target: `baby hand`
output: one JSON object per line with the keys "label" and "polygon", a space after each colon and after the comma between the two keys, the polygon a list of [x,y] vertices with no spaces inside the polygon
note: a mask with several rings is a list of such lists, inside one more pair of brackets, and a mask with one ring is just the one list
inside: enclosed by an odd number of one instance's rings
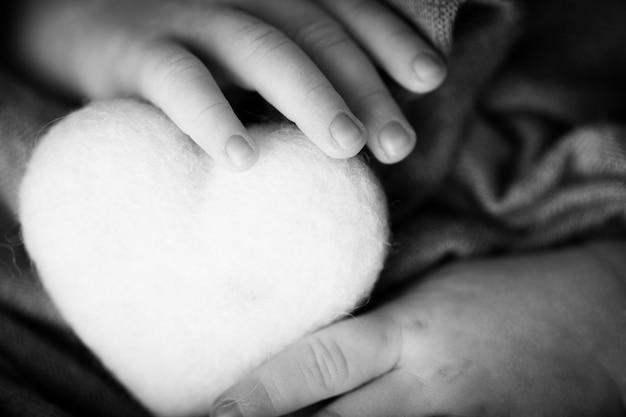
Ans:
{"label": "baby hand", "polygon": [[237,416],[254,417],[283,415],[321,401],[319,415],[338,416],[422,416],[445,415],[482,416],[623,416],[626,411],[626,337],[626,262],[623,257],[626,245],[613,242],[597,244],[551,253],[460,263],[436,272],[392,302],[363,316],[340,322],[316,333],[280,354],[222,395],[212,413],[212,417]]}
{"label": "baby hand", "polygon": [[256,158],[256,146],[222,93],[218,81],[222,77],[246,89],[256,90],[330,156],[340,158],[352,157],[367,143],[377,158],[386,163],[396,162],[407,156],[414,147],[415,134],[379,76],[370,56],[404,87],[415,92],[426,92],[437,87],[445,75],[444,65],[429,45],[406,23],[376,0],[199,0],[177,1],[133,0],[32,0],[24,15],[18,37],[27,62],[36,67],[52,82],[91,98],[136,94],[161,107],[168,116],[205,151],[222,165],[238,170],[251,166]]}

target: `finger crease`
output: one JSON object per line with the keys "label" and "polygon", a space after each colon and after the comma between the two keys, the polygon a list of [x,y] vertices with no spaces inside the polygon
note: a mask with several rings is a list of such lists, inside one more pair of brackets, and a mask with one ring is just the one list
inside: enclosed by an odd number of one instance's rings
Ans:
{"label": "finger crease", "polygon": [[362,107],[360,106],[365,106],[367,102],[371,101],[376,98],[381,98],[387,100],[389,96],[387,92],[382,90],[376,90],[359,97],[355,103],[355,106]]}

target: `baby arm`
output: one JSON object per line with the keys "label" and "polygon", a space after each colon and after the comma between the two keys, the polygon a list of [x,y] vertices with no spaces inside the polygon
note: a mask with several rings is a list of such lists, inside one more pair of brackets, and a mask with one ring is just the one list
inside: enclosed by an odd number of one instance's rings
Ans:
{"label": "baby arm", "polygon": [[488,415],[623,416],[626,410],[626,315],[626,245],[622,240],[592,243],[558,251],[458,263],[435,272],[393,301],[363,316],[343,321],[322,330],[269,361],[254,373],[224,393],[214,409],[213,416],[277,416],[332,398],[323,408],[324,415],[355,416],[406,415],[420,416],[443,415]]}
{"label": "baby arm", "polygon": [[220,89],[218,76],[243,88],[257,91],[297,126],[328,155],[339,158],[354,156],[366,143],[379,160],[389,163],[396,162],[409,155],[415,143],[415,133],[386,88],[368,54],[404,87],[415,92],[426,92],[438,86],[445,75],[444,65],[429,45],[406,23],[377,1],[227,0],[173,2],[169,1],[67,0],[42,1],[30,0],[22,12],[17,48],[23,53],[22,60],[50,82],[86,97],[102,98],[132,94],[140,96],[159,106],[178,126],[220,164],[238,170],[246,169],[255,162],[257,150],[254,141],[234,113]]}

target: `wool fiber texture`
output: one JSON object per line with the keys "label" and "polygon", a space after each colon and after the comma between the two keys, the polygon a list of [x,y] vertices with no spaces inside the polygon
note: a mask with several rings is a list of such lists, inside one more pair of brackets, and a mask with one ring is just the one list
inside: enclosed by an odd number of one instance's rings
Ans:
{"label": "wool fiber texture", "polygon": [[19,213],[26,245],[45,286],[66,321],[103,363],[141,402],[157,415],[180,416],[206,413],[217,396],[240,377],[300,337],[345,315],[366,298],[382,268],[387,246],[388,230],[385,198],[375,177],[361,159],[334,160],[326,156],[294,127],[264,126],[251,129],[259,144],[260,159],[252,169],[242,173],[229,172],[217,166],[159,110],[147,104],[129,99],[95,103],[75,112],[53,127],[35,150],[20,188]]}

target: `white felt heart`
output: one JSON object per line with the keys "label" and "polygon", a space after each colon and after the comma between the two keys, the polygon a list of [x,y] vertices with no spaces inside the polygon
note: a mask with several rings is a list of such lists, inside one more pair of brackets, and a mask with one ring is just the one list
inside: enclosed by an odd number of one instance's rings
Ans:
{"label": "white felt heart", "polygon": [[259,142],[260,160],[251,170],[238,174],[221,169],[154,107],[130,99],[92,104],[57,124],[36,148],[21,186],[19,208],[26,246],[49,293],[70,325],[119,380],[150,409],[160,415],[190,415],[208,411],[215,397],[249,370],[306,333],[341,317],[367,295],[383,265],[388,230],[384,197],[376,180],[362,160],[330,160],[294,128],[261,127],[251,130]]}

